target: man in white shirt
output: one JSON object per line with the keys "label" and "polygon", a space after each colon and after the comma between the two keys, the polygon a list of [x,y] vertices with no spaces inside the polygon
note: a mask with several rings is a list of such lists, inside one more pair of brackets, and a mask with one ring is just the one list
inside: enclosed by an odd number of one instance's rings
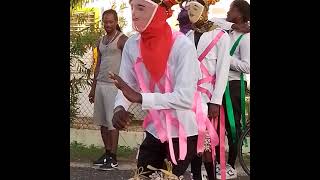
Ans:
{"label": "man in white shirt", "polygon": [[[214,17],[209,20],[220,26],[220,27],[225,30],[235,30],[239,32],[246,33],[250,32],[250,27],[248,23],[242,24],[237,24],[230,22],[227,21],[223,18],[216,18]],[[185,34],[186,34],[192,29],[191,27],[191,23],[189,19],[188,15],[185,8],[181,3],[180,5],[181,9],[177,19],[179,23],[179,27],[181,32]]]}
{"label": "man in white shirt", "polygon": [[148,110],[148,114],[144,121],[144,127],[146,131],[146,137],[140,147],[137,166],[144,168],[144,171],[148,171],[147,165],[163,169],[164,159],[167,158],[172,162],[173,168],[173,175],[180,176],[184,173],[196,153],[197,137],[198,131],[195,117],[195,113],[192,108],[196,89],[196,84],[201,75],[195,47],[185,35],[173,33],[166,20],[171,6],[178,2],[171,0],[164,1],[156,0],[131,0],[130,3],[132,10],[133,28],[139,32],[128,39],[123,50],[122,58],[119,76],[110,72],[110,76],[119,90],[116,97],[113,121],[114,127],[118,129],[125,129],[130,122],[127,110],[131,103],[142,103],[142,109]]}
{"label": "man in white shirt", "polygon": [[233,30],[244,33],[248,33],[250,32],[250,28],[249,23],[237,24],[236,24],[232,22],[226,21],[226,19],[222,18],[216,18],[214,17],[209,20],[213,22],[225,30]]}
{"label": "man in white shirt", "polygon": [[[202,89],[202,98],[204,113],[208,115],[208,117],[212,122],[218,118],[220,111],[220,107],[222,104],[223,95],[226,87],[230,65],[230,57],[229,53],[230,45],[230,39],[228,34],[221,28],[212,22],[208,20],[208,9],[212,1],[202,0],[197,0],[195,1],[190,1],[187,6],[189,17],[192,24],[193,30],[188,33],[187,34],[191,41],[196,47],[199,59],[203,65],[202,74],[202,79],[207,79],[211,77],[215,77],[215,79],[208,81],[203,80],[203,83],[198,83],[198,89]],[[191,164],[191,169],[194,179],[201,179],[201,173],[202,157],[208,176],[208,180],[213,180],[215,174],[213,166],[212,151],[210,145],[206,145],[203,156],[199,155],[194,158]]]}
{"label": "man in white shirt", "polygon": [[[240,77],[243,76],[244,80],[243,88],[246,89],[246,80],[244,74],[250,74],[250,33],[244,33],[233,30],[229,33],[231,40],[232,44],[230,52],[232,56],[230,64],[229,81],[229,88],[232,107],[234,116],[235,128],[236,132],[234,142],[233,140],[230,125],[231,124],[226,111],[225,110],[225,115],[226,119],[225,124],[227,132],[229,149],[228,162],[227,166],[226,175],[227,179],[232,179],[237,177],[237,173],[235,169],[235,162],[238,154],[237,149],[237,142],[241,134],[241,99],[240,90],[241,84]],[[238,25],[243,26],[249,22],[250,18],[250,5],[247,1],[243,0],[234,0],[230,6],[230,10],[228,11],[226,20],[230,22]],[[217,179],[221,179],[220,166],[221,165],[217,165]],[[226,100],[224,96],[223,106],[227,109],[226,104]],[[219,158],[219,153],[217,150],[217,161]]]}

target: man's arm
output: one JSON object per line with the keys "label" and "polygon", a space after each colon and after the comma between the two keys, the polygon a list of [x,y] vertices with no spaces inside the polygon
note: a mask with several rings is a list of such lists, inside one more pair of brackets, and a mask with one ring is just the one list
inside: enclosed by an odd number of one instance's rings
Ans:
{"label": "man's arm", "polygon": [[226,21],[226,19],[222,18],[215,18],[215,17],[210,20],[210,21],[214,22],[216,24],[222,28],[222,29],[227,30],[235,30],[242,33],[249,33],[250,31],[250,26],[247,24],[237,24],[230,22]]}
{"label": "man's arm", "polygon": [[101,54],[99,48],[99,44],[102,38],[98,40],[96,44],[97,50],[97,63],[95,68],[93,81],[92,83],[90,92],[88,96],[89,98],[89,100],[92,104],[94,101],[95,92],[97,81],[97,79],[96,79],[98,75],[100,69],[101,59]]}
{"label": "man's arm", "polygon": [[210,103],[220,105],[222,104],[222,100],[225,89],[227,84],[229,71],[230,65],[230,57],[229,53],[230,49],[230,38],[229,36],[226,32],[220,39],[217,44],[217,48],[218,50],[217,54],[216,73],[216,79],[212,96]]}
{"label": "man's arm", "polygon": [[96,79],[99,73],[101,61],[101,54],[99,48],[99,46],[100,40],[98,40],[97,44],[96,48],[97,46],[97,62],[94,74],[93,82],[93,86],[91,86],[95,88],[96,84],[97,79],[96,81]]}
{"label": "man's arm", "polygon": [[227,30],[232,30],[232,25],[233,25],[235,24],[227,21],[223,18],[217,18],[213,17],[210,21],[214,22],[216,24],[222,28],[222,29]]}
{"label": "man's arm", "polygon": [[240,41],[239,45],[240,55],[240,59],[239,59],[235,57],[231,57],[231,61],[230,68],[233,70],[244,73],[249,74],[250,72],[250,34],[245,34]]}
{"label": "man's arm", "polygon": [[124,46],[128,38],[124,33],[119,39],[117,43],[118,48],[122,51],[123,51]]}

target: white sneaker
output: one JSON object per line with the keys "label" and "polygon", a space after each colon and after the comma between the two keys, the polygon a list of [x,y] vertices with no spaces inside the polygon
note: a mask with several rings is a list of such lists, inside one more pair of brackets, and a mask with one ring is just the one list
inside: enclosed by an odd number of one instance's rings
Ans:
{"label": "white sneaker", "polygon": [[215,171],[217,175],[218,172],[220,175],[220,164],[217,163],[215,169],[216,167]]}
{"label": "white sneaker", "polygon": [[207,170],[206,172],[206,170],[202,170],[201,172],[202,180],[208,180]]}
{"label": "white sneaker", "polygon": [[[226,179],[233,179],[237,178],[237,171],[230,166],[232,165],[227,164],[226,167]],[[217,179],[221,179],[221,174],[220,165],[219,167],[219,171],[216,171],[216,177]]]}

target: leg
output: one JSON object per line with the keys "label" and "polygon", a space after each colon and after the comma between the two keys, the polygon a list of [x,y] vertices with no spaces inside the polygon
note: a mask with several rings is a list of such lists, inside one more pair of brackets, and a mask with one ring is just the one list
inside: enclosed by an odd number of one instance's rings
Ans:
{"label": "leg", "polygon": [[[146,167],[149,165],[154,166],[152,167],[163,169],[164,167],[164,160],[166,156],[166,148],[165,143],[161,143],[161,141],[153,136],[153,135],[147,132],[146,133],[146,137],[140,146],[139,151],[138,159],[137,168],[143,167],[143,171],[151,171]],[[146,176],[148,176],[153,172],[146,174]]]}
{"label": "leg", "polygon": [[209,180],[213,180],[217,179],[215,177],[215,169],[213,165],[212,154],[212,152],[206,151],[205,151],[203,155],[204,163],[204,164],[208,177]]}
{"label": "leg", "polygon": [[105,85],[104,94],[105,114],[106,117],[105,122],[108,128],[108,138],[107,143],[108,150],[109,148],[111,152],[110,155],[113,159],[114,161],[118,161],[116,157],[118,144],[119,132],[118,130],[114,128],[112,122],[113,114],[115,99],[117,92],[117,88],[112,85]]}
{"label": "leg", "polygon": [[[115,130],[106,130],[106,128],[103,128],[107,131],[107,135],[106,140],[107,138],[106,144],[107,142],[106,146],[108,149],[106,150],[107,156],[106,160],[102,166],[100,166],[100,170],[108,170],[119,167],[118,166],[117,157],[116,158],[117,142],[118,138],[116,138],[116,144],[112,141],[115,140],[115,138],[114,136],[118,134],[118,131],[114,129]],[[110,147],[110,151],[109,149]]]}
{"label": "leg", "polygon": [[118,138],[119,132],[114,128],[112,124],[113,112],[115,98],[117,90],[116,89],[113,85],[106,84],[102,84],[102,97],[101,101],[103,101],[103,107],[104,117],[105,117],[101,123],[102,123],[102,135],[103,139],[106,149],[106,153],[107,155],[106,160],[102,166],[100,166],[101,171],[102,170],[107,170],[115,168],[119,167],[118,166],[116,155],[117,148],[118,142]]}
{"label": "leg", "polygon": [[94,122],[95,124],[100,126],[101,135],[106,151],[109,150],[110,152],[111,148],[110,143],[108,137],[110,136],[108,130],[108,125],[106,122],[106,118],[107,118],[106,114],[105,105],[105,96],[104,98],[105,92],[105,85],[98,83],[96,87],[95,95],[94,110]]}
{"label": "leg", "polygon": [[[219,112],[218,125],[216,131],[218,135],[219,139],[219,144],[215,147],[216,155],[216,160],[215,160],[219,165],[220,161],[220,110]],[[223,95],[223,104],[225,100],[225,99]],[[226,116],[226,110],[225,112],[225,118]]]}
{"label": "leg", "polygon": [[[185,159],[186,160],[177,160],[177,165],[174,165],[173,163],[173,174],[174,174],[179,177],[180,176],[184,174],[188,167],[191,162],[196,155],[197,147],[197,140],[198,136],[190,136],[192,137],[187,137],[187,153]],[[179,143],[178,138],[173,138],[173,146],[175,154],[176,159],[179,159]],[[170,157],[168,143],[167,145],[167,156],[168,160],[171,160]]]}
{"label": "leg", "polygon": [[241,108],[240,89],[240,81],[230,81],[230,93],[233,109],[235,122],[236,132],[236,138],[234,143],[232,142],[232,138],[230,125],[229,121],[226,121],[226,128],[228,136],[229,153],[228,158],[228,164],[230,164],[234,169],[235,167],[235,163],[237,156],[238,152],[237,149],[238,139],[240,138],[241,132]]}
{"label": "leg", "polygon": [[[215,178],[215,169],[213,163],[214,163],[212,157],[212,152],[213,154],[211,147],[211,140],[209,139],[210,140],[205,140],[205,150],[203,154],[203,160],[204,164],[207,174],[207,179],[212,180],[216,179]],[[207,136],[206,136],[206,138],[211,138]]]}
{"label": "leg", "polygon": [[215,175],[216,177],[215,169],[213,165],[213,162],[206,162],[204,163],[206,171],[208,176],[208,180],[214,180],[216,179]]}
{"label": "leg", "polygon": [[107,155],[110,155],[111,151],[111,143],[110,139],[111,135],[109,131],[108,132],[108,127],[101,126],[100,131],[101,129],[101,134],[104,145],[105,146],[105,150]]}
{"label": "leg", "polygon": [[111,154],[116,161],[117,161],[116,156],[118,144],[119,135],[119,131],[116,129],[112,129],[114,130],[110,130],[110,138],[111,144],[110,142],[111,148]]}
{"label": "leg", "polygon": [[105,123],[106,116],[104,108],[103,91],[103,85],[102,85],[98,83],[96,87],[95,93],[94,112],[93,117],[94,115],[94,123],[100,127],[101,136],[103,141],[106,153],[103,154],[99,159],[94,162],[94,165],[102,165],[107,157],[109,157],[111,148],[111,146],[108,146],[108,137],[109,137],[107,125]]}
{"label": "leg", "polygon": [[191,162],[191,172],[193,175],[193,179],[196,180],[200,180],[202,179],[201,172],[202,158],[203,157],[199,155],[195,155]]}

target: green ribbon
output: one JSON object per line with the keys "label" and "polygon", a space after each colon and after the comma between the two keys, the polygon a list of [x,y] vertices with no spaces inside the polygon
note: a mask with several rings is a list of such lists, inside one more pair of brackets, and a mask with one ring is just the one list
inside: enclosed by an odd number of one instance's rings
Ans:
{"label": "green ribbon", "polygon": [[[241,103],[241,111],[242,127],[242,131],[243,133],[246,127],[245,109],[245,89],[244,76],[242,72],[240,75],[240,91],[241,95],[240,93]],[[244,143],[245,147],[248,147],[247,139],[245,137],[244,139]]]}
{"label": "green ribbon", "polygon": [[[227,115],[229,122],[231,131],[232,139],[233,143],[235,143],[236,137],[236,131],[235,122],[232,104],[230,94],[229,82],[228,80],[226,89],[225,94],[226,103]],[[242,72],[240,76],[241,90],[241,107],[242,123],[245,123],[245,93],[243,73]],[[233,56],[237,46],[238,46],[240,41],[243,36],[243,33],[235,42],[232,47],[230,51],[230,56]]]}
{"label": "green ribbon", "polygon": [[245,88],[244,77],[243,73],[241,73],[240,78],[240,91],[241,95],[240,93],[241,103],[241,111],[242,127],[243,132],[245,129],[246,124],[245,111]]}

